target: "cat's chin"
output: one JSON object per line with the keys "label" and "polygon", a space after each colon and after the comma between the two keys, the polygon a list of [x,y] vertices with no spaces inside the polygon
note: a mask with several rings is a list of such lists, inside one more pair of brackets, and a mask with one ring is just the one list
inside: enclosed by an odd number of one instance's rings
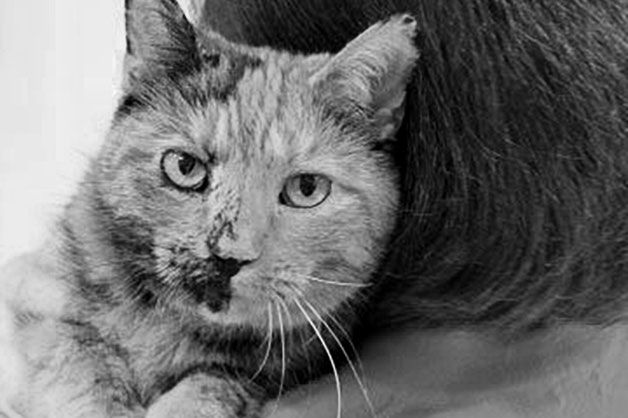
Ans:
{"label": "cat's chin", "polygon": [[269,312],[268,303],[234,293],[231,298],[227,307],[219,311],[213,310],[205,304],[198,305],[197,310],[198,315],[205,321],[212,324],[216,324],[236,326],[251,326],[257,328],[267,329],[269,325]]}

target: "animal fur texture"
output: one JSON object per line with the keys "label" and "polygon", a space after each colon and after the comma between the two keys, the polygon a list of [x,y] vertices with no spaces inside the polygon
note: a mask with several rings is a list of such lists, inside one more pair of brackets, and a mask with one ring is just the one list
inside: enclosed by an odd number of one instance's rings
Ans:
{"label": "animal fur texture", "polygon": [[[372,26],[336,54],[301,55],[231,43],[213,32],[194,29],[174,0],[127,0],[127,53],[123,96],[105,143],[64,214],[38,274],[19,279],[13,296],[4,296],[15,324],[0,323],[12,337],[16,355],[22,360],[26,378],[7,402],[21,417],[119,417],[256,417],[267,400],[336,366],[332,357],[343,351],[356,313],[368,300],[369,280],[384,252],[394,224],[398,199],[397,174],[389,148],[402,120],[406,85],[418,55],[414,42],[416,23],[409,15],[398,15]],[[48,289],[43,296],[34,288]]]}

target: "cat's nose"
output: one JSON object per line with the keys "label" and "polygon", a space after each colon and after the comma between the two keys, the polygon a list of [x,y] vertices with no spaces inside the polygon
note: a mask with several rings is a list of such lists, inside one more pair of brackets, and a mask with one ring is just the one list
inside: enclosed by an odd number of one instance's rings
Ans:
{"label": "cat's nose", "polygon": [[261,254],[261,244],[255,241],[248,235],[241,234],[236,240],[229,237],[223,236],[214,242],[208,242],[208,248],[212,257],[224,261],[223,265],[234,266],[239,264],[241,267],[254,261],[260,258]]}
{"label": "cat's nose", "polygon": [[211,258],[211,262],[215,271],[220,278],[224,280],[229,280],[238,273],[241,269],[243,267],[251,262],[250,260],[240,260],[233,258],[223,258],[215,255]]}

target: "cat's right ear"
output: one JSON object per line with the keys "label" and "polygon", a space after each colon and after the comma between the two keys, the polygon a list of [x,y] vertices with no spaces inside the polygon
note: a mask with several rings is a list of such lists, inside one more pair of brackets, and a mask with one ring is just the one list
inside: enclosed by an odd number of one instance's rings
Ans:
{"label": "cat's right ear", "polygon": [[200,66],[200,59],[197,45],[195,29],[188,20],[176,0],[125,0],[126,30],[126,55],[124,65],[125,78],[124,83],[126,89],[142,72],[160,70],[171,71],[179,71]]}

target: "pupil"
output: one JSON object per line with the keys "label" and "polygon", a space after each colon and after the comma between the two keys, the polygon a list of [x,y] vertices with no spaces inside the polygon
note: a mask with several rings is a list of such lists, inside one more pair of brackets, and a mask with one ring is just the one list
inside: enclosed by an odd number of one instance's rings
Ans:
{"label": "pupil", "polygon": [[300,191],[305,197],[309,197],[315,192],[317,187],[316,180],[315,176],[311,175],[302,175],[300,181]]}
{"label": "pupil", "polygon": [[196,160],[193,158],[184,155],[179,158],[179,162],[178,163],[180,172],[184,175],[186,175],[190,174],[193,170],[196,164]]}

